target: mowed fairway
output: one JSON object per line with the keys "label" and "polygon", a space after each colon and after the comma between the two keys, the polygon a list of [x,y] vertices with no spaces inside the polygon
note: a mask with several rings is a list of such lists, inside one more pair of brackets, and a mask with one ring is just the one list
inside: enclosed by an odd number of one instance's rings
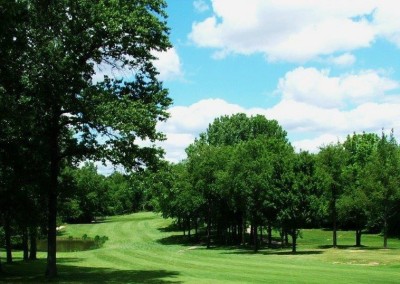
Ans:
{"label": "mowed fairway", "polygon": [[[353,232],[339,232],[339,244],[344,246],[338,249],[329,248],[331,232],[319,230],[303,230],[303,238],[299,240],[298,254],[292,255],[289,249],[263,249],[255,255],[251,250],[227,247],[207,249],[203,246],[192,244],[183,245],[179,242],[181,233],[165,230],[172,222],[164,219],[153,213],[140,213],[136,214],[108,218],[104,223],[81,225],[67,225],[64,236],[80,237],[86,233],[89,237],[106,235],[109,239],[102,248],[87,251],[63,253],[58,253],[59,273],[59,283],[228,283],[383,283],[400,283],[400,240],[389,239],[390,250],[381,250],[382,238],[376,235],[363,235],[363,244],[367,247],[357,248],[351,247],[354,241]],[[20,261],[21,253],[16,253],[16,263],[12,265],[5,265],[6,275],[0,276],[0,281],[11,282],[30,282],[39,283],[45,281],[42,275],[45,268],[45,253],[39,253],[40,260],[33,264]],[[4,265],[4,252],[0,253]]]}

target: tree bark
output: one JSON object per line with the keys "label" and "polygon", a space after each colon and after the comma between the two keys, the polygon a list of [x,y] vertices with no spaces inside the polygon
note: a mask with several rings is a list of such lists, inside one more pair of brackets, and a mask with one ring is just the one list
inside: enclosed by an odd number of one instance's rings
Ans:
{"label": "tree bark", "polygon": [[23,259],[24,261],[28,261],[29,257],[29,253],[28,238],[28,228],[25,226],[24,226],[22,234],[22,238],[23,254]]}
{"label": "tree bark", "polygon": [[385,215],[383,227],[383,232],[384,246],[385,250],[387,247],[387,238],[388,228],[387,219]]}
{"label": "tree bark", "polygon": [[292,253],[296,253],[297,238],[297,234],[296,229],[293,229],[292,232]]}
{"label": "tree bark", "polygon": [[256,224],[255,224],[251,227],[253,227],[253,236],[254,248],[254,252],[257,252],[258,250],[258,229]]}
{"label": "tree bark", "polygon": [[289,242],[288,237],[288,233],[285,229],[284,233],[285,239],[285,246],[288,246]]}
{"label": "tree bark", "polygon": [[359,247],[361,246],[361,241],[362,231],[363,230],[360,229],[356,230],[356,246]]}
{"label": "tree bark", "polygon": [[191,237],[191,225],[190,216],[188,219],[188,236],[190,240]]}
{"label": "tree bark", "polygon": [[12,263],[12,253],[11,234],[11,229],[10,222],[8,214],[5,216],[5,220],[4,229],[5,233],[6,251],[6,260],[8,264]]}
{"label": "tree bark", "polygon": [[244,216],[242,216],[241,231],[241,244],[244,245],[245,245],[245,241],[246,227],[246,222]]}
{"label": "tree bark", "polygon": [[29,259],[32,260],[36,260],[37,258],[37,228],[35,227],[31,227],[29,231],[30,244]]}
{"label": "tree bark", "polygon": [[56,252],[56,232],[57,204],[58,180],[60,169],[60,150],[58,142],[60,133],[59,125],[58,121],[60,112],[54,105],[53,110],[52,119],[52,125],[50,131],[50,144],[50,185],[48,188],[48,242],[47,265],[45,276],[50,279],[57,277]]}
{"label": "tree bark", "polygon": [[336,248],[337,246],[337,217],[336,202],[336,198],[333,199],[332,209],[333,227],[333,247]]}
{"label": "tree bark", "polygon": [[207,248],[210,248],[211,242],[211,203],[209,200],[208,206],[209,204],[208,209],[207,226]]}
{"label": "tree bark", "polygon": [[269,223],[267,228],[268,240],[268,246],[271,247],[272,245],[272,227]]}

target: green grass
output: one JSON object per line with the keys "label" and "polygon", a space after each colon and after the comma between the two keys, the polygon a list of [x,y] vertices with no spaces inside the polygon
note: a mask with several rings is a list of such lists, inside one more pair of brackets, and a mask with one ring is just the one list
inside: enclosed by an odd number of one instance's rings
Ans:
{"label": "green grass", "polygon": [[[330,247],[332,235],[331,231],[315,230],[303,230],[303,238],[299,239],[298,254],[294,255],[290,253],[290,249],[263,249],[255,255],[251,250],[234,247],[219,247],[210,249],[194,244],[180,244],[181,233],[165,230],[170,224],[171,220],[165,220],[153,213],[138,213],[138,214],[108,218],[104,223],[81,225],[67,225],[64,236],[82,237],[86,233],[90,238],[98,235],[110,238],[101,248],[87,251],[58,253],[59,283],[224,283],[228,282],[247,283],[398,283],[400,278],[400,241],[396,239],[389,239],[390,249],[382,249],[383,240],[379,235],[363,235],[362,243],[364,247],[354,248],[354,232],[340,231],[338,241],[340,246],[337,250]],[[21,253],[15,253],[16,261],[13,265],[4,265],[4,252],[0,252],[6,274],[0,276],[0,282],[28,282],[39,283],[44,282],[43,274],[45,267],[45,253],[39,253],[40,260],[33,263],[20,261]]]}

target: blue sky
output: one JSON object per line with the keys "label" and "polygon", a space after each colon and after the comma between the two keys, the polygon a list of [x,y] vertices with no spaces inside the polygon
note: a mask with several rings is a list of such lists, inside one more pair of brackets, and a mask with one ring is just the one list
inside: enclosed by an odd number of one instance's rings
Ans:
{"label": "blue sky", "polygon": [[167,0],[168,25],[171,29],[170,38],[174,47],[166,53],[157,54],[159,59],[155,63],[174,103],[170,110],[171,119],[157,127],[166,134],[168,139],[160,144],[166,151],[166,159],[175,162],[185,158],[184,149],[218,116],[245,111],[248,115],[263,114],[269,119],[276,119],[288,133],[290,141],[296,148],[316,152],[319,146],[344,139],[347,134],[364,131],[379,133],[382,128],[389,129],[394,128],[396,134],[400,133],[400,19],[396,0],[336,0]]}

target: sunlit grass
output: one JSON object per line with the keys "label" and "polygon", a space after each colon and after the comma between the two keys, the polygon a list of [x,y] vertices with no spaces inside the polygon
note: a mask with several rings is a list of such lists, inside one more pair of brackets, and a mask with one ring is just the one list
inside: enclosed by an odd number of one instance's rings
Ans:
{"label": "sunlit grass", "polygon": [[[81,237],[85,234],[90,237],[105,236],[109,238],[102,248],[87,251],[58,253],[59,263],[59,281],[66,283],[90,283],[94,282],[109,283],[166,283],[170,282],[187,283],[222,283],[226,282],[247,283],[267,282],[274,283],[397,283],[400,276],[400,241],[396,239],[389,239],[389,250],[382,249],[383,241],[380,235],[363,235],[362,243],[364,247],[354,248],[355,238],[353,231],[338,231],[338,249],[331,248],[332,231],[319,230],[303,230],[302,237],[298,243],[298,254],[294,255],[290,253],[290,249],[273,249],[263,248],[256,255],[249,249],[237,247],[217,247],[210,249],[195,243],[182,243],[181,233],[164,229],[170,225],[172,221],[163,219],[154,213],[140,213],[131,215],[112,217],[102,223],[81,225],[67,225],[63,236]],[[45,266],[45,254],[39,253],[40,260],[36,263],[25,263],[17,259],[16,264],[4,266],[7,274],[2,278],[7,281],[21,282],[25,281],[38,282],[44,281],[43,274]],[[17,258],[21,257],[21,253],[16,253]]]}

